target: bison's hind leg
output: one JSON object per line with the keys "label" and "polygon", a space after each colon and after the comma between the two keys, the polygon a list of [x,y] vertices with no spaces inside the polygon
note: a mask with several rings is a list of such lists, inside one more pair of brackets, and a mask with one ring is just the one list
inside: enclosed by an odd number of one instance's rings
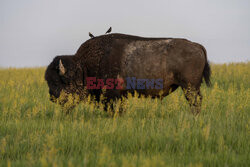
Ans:
{"label": "bison's hind leg", "polygon": [[191,108],[191,110],[194,115],[198,115],[201,111],[202,97],[200,90],[200,88],[195,88],[190,85],[191,86],[186,87],[182,87],[183,90],[186,98],[189,103],[189,104]]}

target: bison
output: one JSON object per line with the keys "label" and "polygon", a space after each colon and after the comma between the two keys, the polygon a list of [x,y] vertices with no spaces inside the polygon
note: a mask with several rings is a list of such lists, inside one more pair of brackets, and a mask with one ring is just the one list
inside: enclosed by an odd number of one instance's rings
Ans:
{"label": "bison", "polygon": [[[207,58],[206,49],[201,45],[186,39],[174,38],[148,38],[123,34],[113,33],[94,37],[83,43],[74,55],[70,55],[56,56],[53,61],[49,64],[45,73],[45,78],[48,84],[51,101],[57,102],[63,91],[68,95],[73,94],[77,94],[82,101],[86,95],[93,95],[98,102],[102,93],[102,89],[86,89],[87,81],[90,77],[104,80],[113,79],[123,79],[122,88],[118,89],[106,89],[103,94],[105,98],[104,102],[105,106],[113,101],[136,91],[141,95],[148,96],[153,98],[164,97],[174,91],[180,86],[183,90],[185,96],[189,103],[194,114],[198,114],[201,110],[202,94],[201,96],[200,88],[203,78],[208,86],[210,85],[210,78],[211,70]],[[126,85],[128,85],[126,78],[145,79],[140,81],[160,79],[161,89],[150,88],[148,89],[142,89],[138,87],[134,87],[127,89]],[[67,96],[59,102],[62,106],[67,100]],[[105,85],[101,85],[101,88],[105,88]]]}

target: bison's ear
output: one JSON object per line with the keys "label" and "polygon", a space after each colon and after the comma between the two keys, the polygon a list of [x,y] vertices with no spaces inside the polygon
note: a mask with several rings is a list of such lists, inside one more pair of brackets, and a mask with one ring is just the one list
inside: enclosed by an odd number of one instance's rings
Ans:
{"label": "bison's ear", "polygon": [[64,75],[66,71],[66,70],[62,63],[61,58],[59,61],[59,73],[60,75]]}

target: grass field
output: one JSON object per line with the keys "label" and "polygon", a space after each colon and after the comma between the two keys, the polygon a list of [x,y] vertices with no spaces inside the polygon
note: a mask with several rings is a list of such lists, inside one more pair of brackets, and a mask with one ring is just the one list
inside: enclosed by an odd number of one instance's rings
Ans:
{"label": "grass field", "polygon": [[122,115],[112,117],[94,105],[84,101],[69,114],[65,114],[59,107],[49,101],[48,88],[44,79],[45,68],[23,69],[0,69],[0,166],[117,166],[193,166],[197,167],[206,166],[250,166],[250,62],[225,65],[212,65],[212,88],[207,88],[203,83],[202,88],[203,99],[202,112],[197,118],[192,115],[188,104],[180,88],[162,101],[155,99],[131,97],[125,101],[126,112]]}

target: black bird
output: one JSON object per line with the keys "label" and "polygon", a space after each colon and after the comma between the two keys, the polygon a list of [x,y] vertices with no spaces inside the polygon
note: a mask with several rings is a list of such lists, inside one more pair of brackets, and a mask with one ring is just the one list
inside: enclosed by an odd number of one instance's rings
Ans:
{"label": "black bird", "polygon": [[110,33],[112,31],[112,27],[111,26],[105,34]]}
{"label": "black bird", "polygon": [[94,35],[89,32],[89,36],[92,38],[94,38]]}

